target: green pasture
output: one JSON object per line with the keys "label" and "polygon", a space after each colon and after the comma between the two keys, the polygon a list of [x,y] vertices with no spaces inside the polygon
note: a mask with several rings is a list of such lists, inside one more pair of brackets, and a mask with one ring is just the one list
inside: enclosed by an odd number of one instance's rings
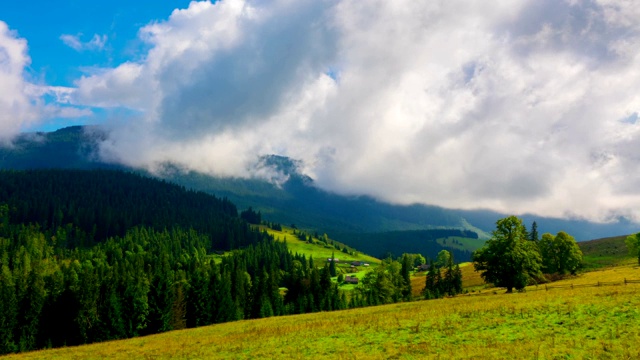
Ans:
{"label": "green pasture", "polygon": [[314,239],[314,244],[300,240],[297,236],[293,234],[293,229],[283,227],[283,231],[277,231],[265,227],[261,227],[262,230],[266,230],[270,234],[278,241],[286,241],[289,249],[292,253],[304,254],[307,258],[312,255],[316,265],[321,264],[333,255],[342,262],[343,261],[362,261],[372,264],[376,264],[380,263],[380,260],[368,255],[358,252],[354,255],[349,255],[321,242],[317,239]]}

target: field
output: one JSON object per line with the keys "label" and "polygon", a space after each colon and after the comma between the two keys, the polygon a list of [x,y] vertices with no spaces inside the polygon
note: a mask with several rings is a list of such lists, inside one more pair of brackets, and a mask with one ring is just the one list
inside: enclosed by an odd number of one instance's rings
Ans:
{"label": "field", "polygon": [[[120,341],[9,356],[8,359],[25,359],[172,358],[277,358],[412,359],[422,358],[499,359],[521,358],[544,359],[568,358],[619,359],[639,358],[640,350],[637,345],[640,340],[640,284],[540,291],[509,294],[497,290],[497,295],[471,296],[398,304],[326,313],[319,313],[230,323]],[[593,283],[599,281],[621,281],[625,278],[640,278],[638,266],[625,266],[581,275],[558,283]]]}

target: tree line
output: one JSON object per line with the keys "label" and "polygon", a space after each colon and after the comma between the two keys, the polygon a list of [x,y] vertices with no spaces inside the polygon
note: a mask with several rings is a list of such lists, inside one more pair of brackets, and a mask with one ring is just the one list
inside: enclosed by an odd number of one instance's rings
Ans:
{"label": "tree line", "polygon": [[52,236],[59,231],[65,232],[66,236],[59,240],[61,246],[70,248],[91,246],[115,236],[122,237],[133,227],[139,226],[161,230],[172,227],[191,228],[209,237],[210,243],[206,246],[208,250],[228,250],[255,243],[258,239],[239,216],[235,205],[226,199],[219,199],[206,193],[188,190],[181,186],[131,173],[106,170],[38,170],[16,171],[2,170],[0,174],[0,202],[8,205],[11,218],[15,223],[38,224],[45,235]]}
{"label": "tree line", "polygon": [[339,234],[333,236],[353,247],[368,254],[371,254],[380,258],[394,257],[399,257],[403,254],[397,252],[398,244],[402,244],[403,252],[412,253],[419,253],[434,259],[441,250],[446,250],[453,254],[457,261],[470,261],[472,255],[471,251],[461,249],[454,246],[449,247],[441,244],[436,241],[438,239],[443,239],[459,237],[474,239],[478,239],[478,234],[472,231],[456,229],[429,229],[423,230],[394,231],[377,233]]}
{"label": "tree line", "polygon": [[511,216],[497,221],[496,228],[492,234],[492,238],[487,241],[484,247],[474,252],[472,258],[476,270],[480,272],[485,281],[499,287],[506,287],[509,293],[514,289],[521,290],[528,285],[546,281],[544,274],[575,274],[582,264],[582,253],[573,237],[562,231],[555,235],[544,233],[538,240],[537,223],[532,223],[532,230],[528,232],[521,219]]}
{"label": "tree line", "polygon": [[435,262],[431,259],[425,281],[425,286],[423,290],[423,296],[428,299],[440,298],[446,296],[454,296],[463,292],[462,280],[462,273],[460,269],[459,264],[455,264],[453,255],[446,250],[442,250],[438,255]]}

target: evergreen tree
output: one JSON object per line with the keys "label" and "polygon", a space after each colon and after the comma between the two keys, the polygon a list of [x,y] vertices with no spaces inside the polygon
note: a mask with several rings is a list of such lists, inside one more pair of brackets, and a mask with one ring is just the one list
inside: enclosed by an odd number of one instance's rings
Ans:
{"label": "evergreen tree", "polygon": [[331,260],[329,266],[329,270],[331,277],[333,277],[337,276],[336,264],[334,263],[336,262],[335,257],[335,255],[332,251],[332,255]]}
{"label": "evergreen tree", "polygon": [[403,281],[402,288],[402,296],[405,301],[410,301],[412,298],[412,288],[410,276],[410,272],[413,267],[413,262],[411,258],[408,254],[404,254],[402,258],[401,276]]}
{"label": "evergreen tree", "polygon": [[238,320],[238,307],[232,298],[231,289],[231,278],[229,271],[225,271],[222,275],[216,293],[219,297],[216,302],[218,305],[214,322],[219,323]]}
{"label": "evergreen tree", "polygon": [[437,286],[438,286],[436,276],[436,272],[439,272],[434,263],[432,259],[429,265],[429,269],[426,275],[425,287],[423,290],[423,294],[426,299],[431,299],[439,297]]}
{"label": "evergreen tree", "polygon": [[533,221],[530,233],[529,234],[529,238],[530,240],[535,242],[539,241],[539,236],[538,232],[537,225],[536,221]]}
{"label": "evergreen tree", "polygon": [[457,294],[454,288],[455,277],[454,268],[454,262],[452,257],[450,256],[444,269],[444,275],[441,287],[443,294],[452,296]]}
{"label": "evergreen tree", "polygon": [[212,302],[213,298],[213,293],[210,288],[210,284],[209,284],[211,277],[204,264],[198,262],[194,265],[195,269],[192,273],[188,295],[187,308],[187,326],[192,327],[201,326],[209,324],[212,322],[211,315]]}
{"label": "evergreen tree", "polygon": [[463,292],[462,273],[460,269],[459,264],[456,264],[454,271],[453,281],[452,286],[452,288],[456,294],[459,294]]}
{"label": "evergreen tree", "polygon": [[46,292],[44,286],[44,282],[41,270],[36,268],[28,275],[28,282],[27,291],[24,298],[21,303],[21,308],[19,314],[19,347],[21,351],[27,351],[36,349],[37,339],[37,335],[39,331],[39,323],[42,309],[46,299]]}
{"label": "evergreen tree", "polygon": [[0,354],[5,354],[15,352],[17,348],[14,338],[14,333],[17,322],[17,312],[18,306],[15,294],[15,287],[13,281],[13,276],[4,260],[2,266],[0,276]]}

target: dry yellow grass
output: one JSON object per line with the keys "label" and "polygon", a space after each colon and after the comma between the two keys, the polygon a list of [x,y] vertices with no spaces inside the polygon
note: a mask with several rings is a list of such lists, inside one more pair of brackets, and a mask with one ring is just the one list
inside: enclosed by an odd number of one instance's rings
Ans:
{"label": "dry yellow grass", "polygon": [[[325,358],[350,359],[448,359],[505,359],[520,358],[543,359],[634,359],[639,357],[640,327],[640,284],[527,292],[481,296],[470,296],[390,305],[335,312],[310,314],[231,323],[114,342],[16,355],[9,359],[85,359],[120,358],[124,359],[173,358],[228,358],[238,359],[275,358],[292,359]],[[640,269],[629,266],[584,274],[563,283],[593,283],[599,281],[620,281],[624,278],[640,278]]]}

